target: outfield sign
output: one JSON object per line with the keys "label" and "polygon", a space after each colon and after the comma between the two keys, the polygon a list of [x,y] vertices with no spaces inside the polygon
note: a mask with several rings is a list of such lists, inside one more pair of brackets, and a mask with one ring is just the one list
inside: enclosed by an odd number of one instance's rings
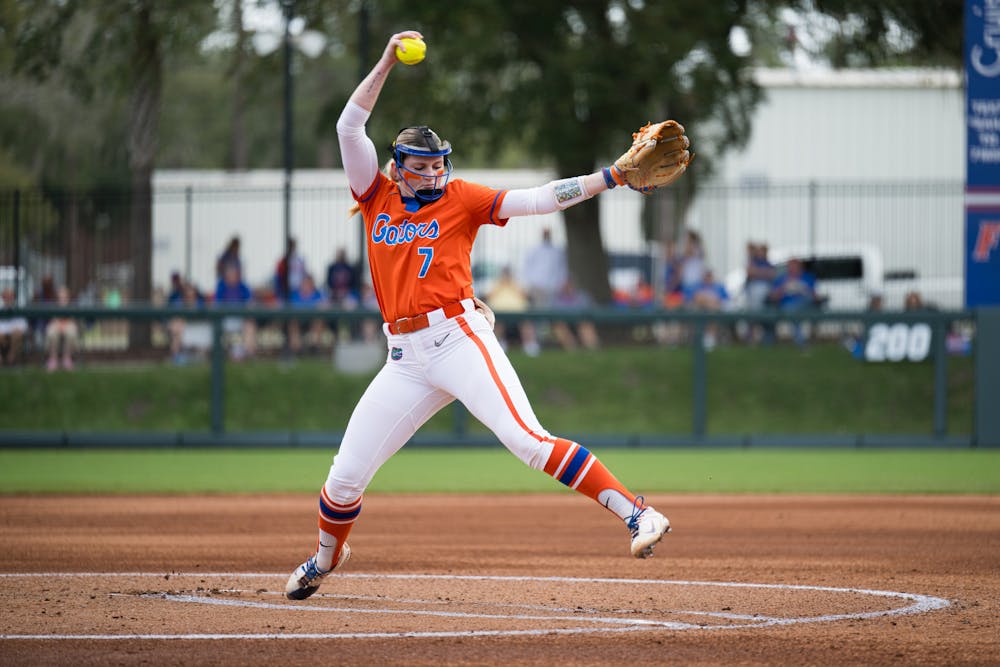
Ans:
{"label": "outfield sign", "polygon": [[930,355],[933,336],[931,326],[926,323],[911,324],[899,322],[893,324],[877,323],[869,328],[864,348],[864,359],[870,362],[899,362],[903,361],[920,362],[925,361]]}
{"label": "outfield sign", "polygon": [[966,214],[965,273],[965,307],[1000,305],[1000,0],[965,0],[965,43],[964,52],[967,81],[966,91],[967,159],[965,210]]}

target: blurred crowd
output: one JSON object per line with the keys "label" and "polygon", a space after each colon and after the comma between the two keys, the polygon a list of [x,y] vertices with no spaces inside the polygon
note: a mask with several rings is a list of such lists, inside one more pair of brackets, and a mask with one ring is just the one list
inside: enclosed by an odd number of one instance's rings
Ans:
{"label": "blurred crowd", "polygon": [[[230,357],[236,361],[255,356],[263,341],[288,359],[332,350],[338,341],[374,343],[380,335],[380,318],[336,318],[335,312],[359,310],[378,312],[375,295],[343,248],[337,248],[324,273],[316,274],[300,253],[293,238],[276,261],[270,281],[252,288],[246,283],[239,236],[232,237],[215,262],[215,285],[206,289],[185,280],[177,270],[171,274],[168,289],[156,288],[152,305],[188,310],[222,306],[229,308],[255,307],[256,317],[227,316],[222,326]],[[537,244],[527,253],[519,272],[506,265],[481,297],[500,315],[495,330],[504,348],[517,344],[529,356],[538,356],[547,345],[569,351],[598,349],[602,343],[595,323],[578,314],[594,305],[592,298],[575,284],[569,271],[565,249],[555,244],[550,229],[544,228]],[[686,230],[680,240],[663,244],[661,284],[655,286],[643,277],[630,289],[613,291],[613,305],[618,308],[723,312],[733,309],[733,296],[707,263],[703,240],[696,230]],[[767,243],[747,242],[741,309],[747,313],[770,311],[789,315],[791,340],[804,347],[810,334],[809,325],[795,322],[793,315],[824,307],[824,297],[817,292],[817,279],[800,259],[792,258],[778,266],[770,261]],[[14,317],[0,320],[0,365],[14,365],[23,359],[25,347],[43,350],[48,371],[72,370],[82,331],[92,323],[56,317],[33,321]],[[170,361],[179,365],[205,357],[213,344],[210,321],[178,316],[156,324],[168,340]],[[706,323],[703,342],[708,350],[727,340],[768,344],[778,335],[773,320],[748,320],[737,327]],[[123,299],[119,291],[109,288],[99,296],[83,292],[74,300],[67,287],[45,276],[33,303],[58,306],[81,305],[121,306]],[[650,329],[659,343],[672,344],[689,341],[692,327],[660,321]],[[313,312],[318,316],[296,319],[260,317],[258,312],[271,308],[290,308]],[[906,295],[906,310],[920,310],[928,307],[916,292]],[[15,305],[13,289],[0,292],[0,307]],[[881,310],[880,295],[872,295],[869,310]],[[517,319],[516,314],[535,311],[532,318]]]}
{"label": "blurred crowd", "polygon": [[[183,279],[179,272],[172,273],[169,292],[160,299],[169,307],[197,309],[215,305],[233,308],[253,306],[258,309],[289,308],[307,311],[327,311],[378,310],[374,293],[360,278],[356,265],[349,260],[345,248],[338,249],[321,277],[314,273],[298,250],[296,239],[289,239],[285,251],[277,260],[269,283],[251,289],[245,280],[239,237],[233,237],[218,257],[215,268],[216,283],[213,291],[206,293]],[[231,358],[238,361],[257,354],[258,342],[265,333],[273,334],[270,338],[278,340],[281,353],[286,358],[317,354],[332,347],[338,340],[347,341],[356,339],[371,342],[378,337],[380,321],[369,318],[358,321],[343,321],[328,315],[302,319],[231,317],[224,320],[223,326]],[[210,327],[206,322],[175,317],[168,322],[171,359],[179,365],[205,354],[212,344]]]}

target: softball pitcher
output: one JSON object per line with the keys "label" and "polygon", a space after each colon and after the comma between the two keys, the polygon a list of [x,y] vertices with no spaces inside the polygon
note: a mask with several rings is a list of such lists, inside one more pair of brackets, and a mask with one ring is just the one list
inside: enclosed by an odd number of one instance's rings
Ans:
{"label": "softball pitcher", "polygon": [[457,398],[520,460],[594,500],[623,520],[631,534],[631,554],[641,559],[652,555],[652,547],[671,529],[668,519],[627,490],[591,452],[577,443],[551,435],[539,423],[514,370],[493,333],[492,314],[474,295],[469,255],[481,224],[506,225],[510,217],[548,213],[572,206],[610,188],[631,183],[647,165],[639,158],[655,149],[661,153],[658,166],[661,178],[673,180],[683,172],[689,160],[688,141],[679,124],[663,125],[664,135],[631,150],[612,166],[586,176],[554,181],[532,189],[496,190],[451,177],[451,145],[425,126],[404,128],[393,143],[388,176],[380,172],[376,148],[364,130],[385,81],[397,61],[396,49],[402,38],[421,38],[415,30],[392,35],[378,63],[353,93],[336,124],[344,166],[354,196],[363,214],[372,281],[383,318],[388,351],[386,363],[370,384],[354,410],[319,497],[319,541],[317,551],[292,573],[285,588],[290,599],[305,599],[316,591],[325,577],[346,562],[351,554],[346,539],[362,508],[362,494],[378,469],[434,414]]}

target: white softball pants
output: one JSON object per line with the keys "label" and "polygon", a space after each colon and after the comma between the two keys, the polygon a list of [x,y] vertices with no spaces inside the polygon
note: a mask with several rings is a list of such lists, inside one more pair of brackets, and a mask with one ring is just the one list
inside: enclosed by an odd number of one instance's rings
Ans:
{"label": "white softball pants", "polygon": [[531,467],[542,470],[552,450],[552,437],[538,422],[517,376],[486,319],[474,310],[472,299],[467,299],[465,313],[409,334],[391,335],[386,329],[388,352],[386,364],[375,377],[353,411],[338,453],[334,458],[326,485],[327,493],[332,501],[345,504],[355,501],[363,492],[379,468],[432,416],[455,399],[461,401],[473,416],[486,425],[513,454]]}

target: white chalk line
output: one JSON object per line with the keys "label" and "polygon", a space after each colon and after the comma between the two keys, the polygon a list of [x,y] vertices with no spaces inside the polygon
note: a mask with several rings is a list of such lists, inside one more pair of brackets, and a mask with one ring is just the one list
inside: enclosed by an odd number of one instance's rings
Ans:
{"label": "white chalk line", "polygon": [[690,624],[667,621],[657,621],[631,618],[546,615],[509,614],[494,614],[430,610],[366,609],[330,607],[305,604],[284,604],[208,597],[192,595],[158,594],[148,594],[140,597],[154,598],[186,603],[252,608],[290,610],[298,612],[326,612],[342,614],[396,615],[442,617],[472,619],[543,621],[565,621],[612,624],[634,626],[653,626],[681,630],[697,627]]}
{"label": "white chalk line", "polygon": [[[621,609],[603,610],[586,607],[564,607],[515,603],[502,603],[478,601],[472,604],[482,607],[524,609],[539,611],[579,614],[622,613],[635,613],[630,609]],[[442,600],[403,598],[396,598],[385,596],[339,594],[328,593],[317,593],[312,596],[313,600],[319,598],[381,602],[400,604],[438,605],[452,605],[452,601]],[[706,616],[742,620],[765,620],[771,618],[758,615],[676,609],[662,610],[670,614]],[[249,594],[259,594],[257,590],[241,589],[217,589],[222,593]],[[285,596],[281,592],[264,591],[263,595]]]}
{"label": "white chalk line", "polygon": [[[0,634],[0,640],[112,640],[291,639],[327,639],[428,638],[559,635],[658,630],[717,630],[754,628],[925,613],[949,606],[951,601],[943,598],[904,592],[796,584],[773,584],[671,580],[480,575],[394,574],[344,573],[337,578],[370,579],[529,582],[673,586],[692,586],[773,590],[826,592],[900,599],[912,602],[907,606],[875,611],[786,618],[693,610],[673,610],[665,613],[696,615],[742,621],[747,623],[712,625],[600,615],[581,616],[602,613],[596,610],[535,605],[491,604],[498,607],[512,607],[553,613],[547,614],[494,614],[422,609],[358,609],[346,607],[329,607],[297,603],[277,603],[164,593],[144,594],[139,597],[182,603],[276,610],[346,614],[400,615],[512,621],[571,621],[589,626],[540,629],[337,633],[281,633],[85,634]],[[0,579],[25,578],[61,579],[98,577],[179,579],[186,578],[284,578],[282,574],[262,573],[0,573]],[[442,604],[438,601],[329,594],[318,594],[326,598],[358,599],[397,604]],[[573,611],[571,616],[556,615]],[[228,592],[249,592],[236,589]]]}

